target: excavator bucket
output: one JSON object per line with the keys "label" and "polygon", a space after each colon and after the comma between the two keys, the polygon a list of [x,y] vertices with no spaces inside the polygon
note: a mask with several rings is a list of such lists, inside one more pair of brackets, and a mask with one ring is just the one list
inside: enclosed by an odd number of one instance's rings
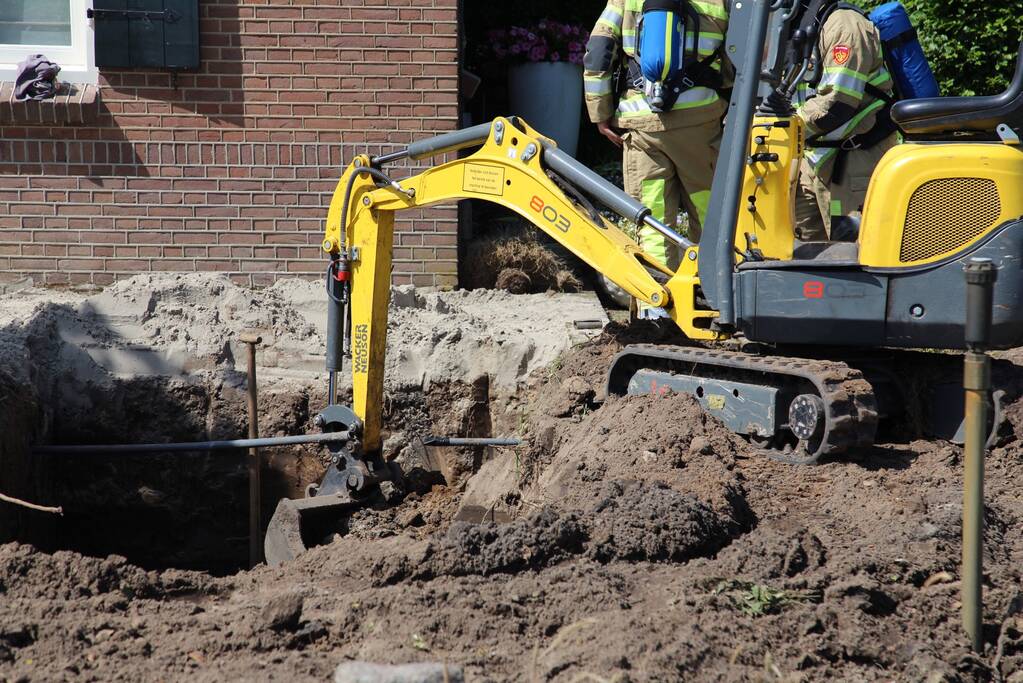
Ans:
{"label": "excavator bucket", "polygon": [[303,499],[281,499],[264,535],[264,553],[267,564],[272,567],[294,559],[311,547],[322,544],[329,539],[351,513],[366,503],[354,501],[343,493],[315,496]]}

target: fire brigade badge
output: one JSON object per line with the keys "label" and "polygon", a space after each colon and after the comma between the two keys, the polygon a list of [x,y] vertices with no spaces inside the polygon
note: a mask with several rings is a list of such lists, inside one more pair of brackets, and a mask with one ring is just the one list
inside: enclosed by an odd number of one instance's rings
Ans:
{"label": "fire brigade badge", "polygon": [[850,48],[845,45],[836,45],[832,51],[832,57],[834,62],[838,65],[843,65],[848,61],[850,54]]}

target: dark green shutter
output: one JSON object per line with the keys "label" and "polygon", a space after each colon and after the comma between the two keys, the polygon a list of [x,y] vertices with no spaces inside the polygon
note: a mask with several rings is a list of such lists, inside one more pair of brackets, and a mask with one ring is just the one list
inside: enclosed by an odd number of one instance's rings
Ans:
{"label": "dark green shutter", "polygon": [[199,41],[199,21],[198,0],[163,0],[164,8],[175,11],[180,17],[176,22],[168,24],[165,21],[164,34],[164,58],[166,67],[176,69],[193,69],[198,68],[200,62]]}
{"label": "dark green shutter", "polygon": [[[95,54],[97,67],[149,67],[179,69],[193,69],[199,66],[199,27],[198,0],[94,0]],[[149,18],[131,13],[141,11],[163,14],[163,18]],[[104,10],[114,10],[110,14]],[[127,11],[126,16],[119,11]]]}

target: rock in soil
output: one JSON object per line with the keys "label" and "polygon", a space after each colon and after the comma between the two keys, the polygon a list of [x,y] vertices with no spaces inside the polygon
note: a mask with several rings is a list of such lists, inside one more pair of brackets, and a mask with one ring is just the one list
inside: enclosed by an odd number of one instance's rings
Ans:
{"label": "rock in soil", "polygon": [[461,667],[440,663],[421,663],[398,665],[385,665],[362,662],[347,662],[339,665],[335,672],[334,679],[335,683],[463,683],[464,677]]}
{"label": "rock in soil", "polygon": [[278,631],[294,631],[299,627],[304,601],[304,595],[300,592],[288,592],[271,597],[260,609],[253,622],[254,630],[259,631],[265,630]]}

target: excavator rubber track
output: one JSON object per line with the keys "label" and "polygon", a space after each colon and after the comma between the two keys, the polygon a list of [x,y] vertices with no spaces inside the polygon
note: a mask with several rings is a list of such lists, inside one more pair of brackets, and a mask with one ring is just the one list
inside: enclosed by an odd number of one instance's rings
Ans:
{"label": "excavator rubber track", "polygon": [[[762,356],[737,351],[642,344],[628,346],[616,356],[609,370],[607,389],[609,396],[642,393],[629,383],[641,370],[657,373],[662,377],[685,378],[686,382],[717,381],[737,386],[754,386],[778,390],[779,400],[816,394],[823,405],[821,430],[811,440],[798,439],[785,431],[790,428],[779,419],[773,434],[746,434],[770,458],[793,464],[814,464],[821,456],[838,454],[855,447],[872,445],[878,422],[878,410],[873,390],[860,371],[839,361],[777,356]],[[706,409],[709,404],[701,400]]]}

